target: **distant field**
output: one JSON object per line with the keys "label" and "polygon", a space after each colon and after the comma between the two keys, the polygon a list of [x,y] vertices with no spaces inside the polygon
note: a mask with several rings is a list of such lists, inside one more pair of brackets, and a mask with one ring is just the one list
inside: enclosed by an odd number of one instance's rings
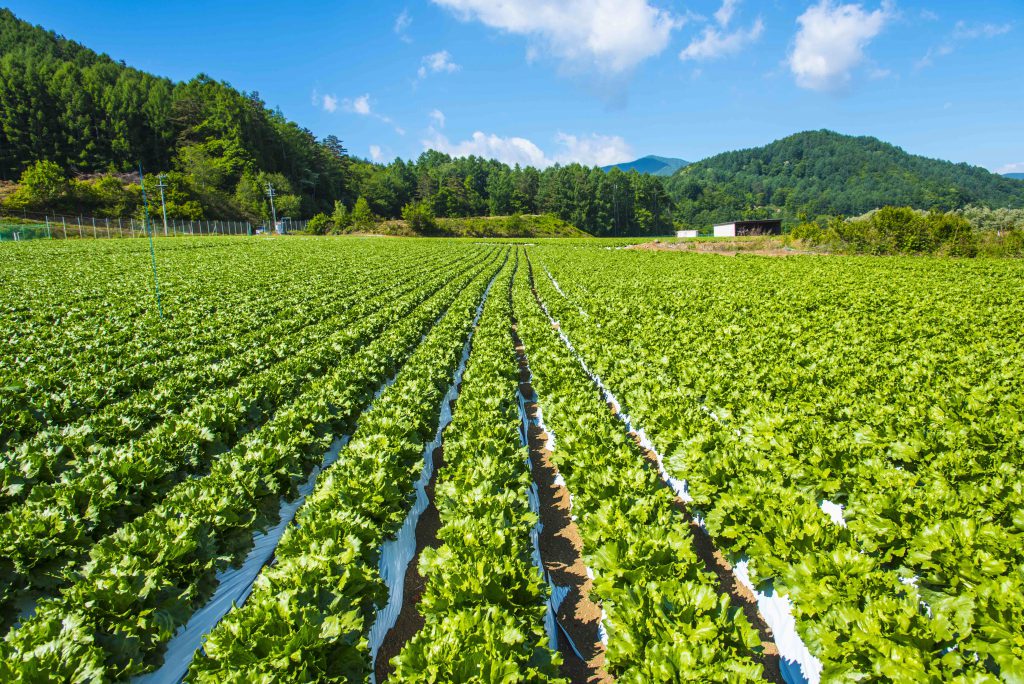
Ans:
{"label": "distant field", "polygon": [[156,308],[150,248],[145,240],[40,240],[0,245],[0,474],[0,680],[117,681],[156,671],[165,681],[359,681],[463,680],[483,666],[534,681],[1019,681],[1024,668],[1024,352],[1021,347],[1024,265],[1016,260],[791,256],[785,259],[634,249],[635,241],[266,237],[156,238],[155,251],[164,315]]}

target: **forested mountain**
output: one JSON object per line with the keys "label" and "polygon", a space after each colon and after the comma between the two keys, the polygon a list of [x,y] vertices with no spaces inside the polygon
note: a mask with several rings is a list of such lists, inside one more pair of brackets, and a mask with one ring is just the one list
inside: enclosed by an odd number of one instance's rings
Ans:
{"label": "forested mountain", "polygon": [[1024,180],[1024,173],[1007,173],[1003,176],[1005,177],[1017,180]]}
{"label": "forested mountain", "polygon": [[690,163],[681,159],[649,155],[636,160],[602,167],[602,171],[609,171],[614,168],[627,172],[634,171],[641,173],[646,173],[657,176],[670,176],[682,167]]}
{"label": "forested mountain", "polygon": [[[263,221],[271,214],[265,191],[267,183],[275,185],[278,215],[304,219],[322,213],[341,226],[358,207],[362,220],[401,218],[405,208],[443,218],[549,213],[595,235],[665,235],[678,226],[704,227],[721,220],[774,216],[795,220],[829,214],[856,215],[884,205],[903,205],[921,209],[954,209],[970,204],[998,207],[1024,207],[1024,183],[975,167],[914,156],[873,138],[844,136],[827,131],[801,133],[759,148],[722,154],[683,167],[668,178],[659,176],[685,161],[652,156],[604,170],[573,164],[538,170],[475,157],[459,158],[427,150],[414,161],[397,160],[386,165],[350,158],[337,136],[320,139],[267,106],[256,93],[243,93],[204,74],[182,83],[147,74],[15,17],[9,10],[0,10],[0,209],[7,211],[56,211],[108,216],[139,215],[142,195],[135,172],[140,161],[149,175],[166,174],[168,217],[185,219],[240,218]],[[17,188],[1,181],[19,181]]]}
{"label": "forested mountain", "polygon": [[870,137],[852,137],[825,130],[799,133],[762,147],[719,154],[684,167],[668,180],[669,193],[678,204],[677,218],[686,223],[703,224],[719,220],[773,215],[785,218],[830,214],[857,215],[884,205],[949,210],[971,204],[1008,207],[1024,207],[1024,185],[981,168],[912,155],[895,146]]}
{"label": "forested mountain", "polygon": [[276,182],[287,210],[294,212],[330,208],[336,199],[346,199],[349,193],[344,149],[335,137],[317,140],[313,134],[266,107],[257,94],[240,92],[203,74],[184,84],[149,75],[15,17],[9,10],[0,9],[0,180],[16,180],[30,164],[44,159],[55,163],[66,172],[133,171],[141,161],[147,172],[171,172],[175,210],[188,214],[231,213],[231,209],[252,210],[262,202],[261,186],[268,180]]}

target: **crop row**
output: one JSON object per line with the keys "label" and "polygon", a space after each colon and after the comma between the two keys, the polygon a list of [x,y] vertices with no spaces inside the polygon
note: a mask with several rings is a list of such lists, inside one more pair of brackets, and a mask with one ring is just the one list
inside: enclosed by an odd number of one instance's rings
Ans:
{"label": "crop row", "polygon": [[245,604],[231,612],[209,635],[189,674],[192,681],[201,682],[278,680],[313,681],[363,680],[372,672],[368,636],[378,610],[387,603],[387,590],[378,570],[382,544],[400,528],[414,499],[414,483],[423,466],[424,449],[436,427],[442,403],[453,380],[465,341],[472,334],[473,312],[501,267],[496,267],[464,289],[446,316],[435,326],[392,383],[361,418],[352,439],[297,513],[296,526],[288,529],[276,550],[275,563],[263,571]]}
{"label": "crop row", "polygon": [[[247,352],[265,364],[287,351],[289,335],[343,311],[351,299],[363,295],[367,284],[377,281],[390,265],[377,258],[363,263],[342,263],[344,278],[326,269],[311,272],[304,286],[252,297],[254,285],[247,270],[230,269],[219,289],[215,306],[205,303],[177,306],[167,320],[150,324],[125,341],[114,335],[91,342],[82,338],[92,332],[50,322],[53,307],[40,305],[48,331],[59,334],[49,347],[30,354],[18,340],[8,354],[13,356],[8,367],[18,375],[7,379],[0,400],[0,440],[25,440],[41,429],[70,431],[73,436],[90,436],[89,426],[71,426],[84,417],[91,419],[96,411],[109,407],[116,421],[121,403],[139,396],[138,403],[146,407],[146,393],[152,396],[153,413],[174,411],[169,405],[173,397],[161,383],[179,387],[183,376],[197,380],[181,390],[181,396],[188,396],[189,389],[201,386],[210,374],[215,383],[225,361]],[[219,321],[218,310],[230,304],[219,300],[224,290],[250,293],[250,301],[233,303],[230,317]],[[125,303],[117,298],[117,292],[103,292],[111,297],[107,315],[116,323]],[[9,323],[24,336],[26,322],[13,320]],[[60,297],[64,290],[58,288],[48,296]],[[130,424],[138,420],[128,415],[121,421]],[[406,266],[423,266],[410,259]],[[63,354],[62,344],[74,347]]]}
{"label": "crop row", "polygon": [[[3,508],[28,497],[36,482],[51,482],[61,477],[68,467],[72,470],[65,478],[76,478],[74,464],[109,457],[110,449],[142,437],[144,441],[168,429],[159,423],[179,421],[184,410],[186,417],[209,412],[209,407],[226,401],[237,403],[237,397],[258,397],[268,383],[281,386],[282,391],[289,385],[284,379],[320,372],[316,359],[330,352],[339,336],[384,305],[414,290],[420,281],[396,274],[386,277],[376,271],[351,285],[358,291],[348,297],[338,297],[338,311],[329,305],[326,312],[311,314],[319,320],[298,325],[292,321],[302,316],[287,318],[256,328],[266,332],[240,346],[236,344],[224,345],[220,352],[225,358],[188,357],[190,367],[163,379],[148,390],[140,390],[126,399],[108,405],[94,414],[84,416],[71,425],[50,428],[7,450],[0,458],[0,504]],[[457,275],[460,271],[453,262],[436,265]],[[421,278],[432,274],[433,263],[420,272]],[[372,284],[376,286],[368,297],[366,289]]]}
{"label": "crop row", "polygon": [[[293,496],[296,486],[322,459],[331,435],[349,432],[381,383],[395,373],[467,285],[461,279],[450,282],[443,291],[374,339],[348,361],[310,384],[297,400],[214,462],[208,475],[180,482],[157,506],[94,545],[89,562],[76,573],[76,580],[56,597],[39,602],[35,614],[11,631],[0,646],[0,678],[48,681],[77,681],[124,678],[152,668],[160,661],[163,645],[214,590],[216,570],[240,559],[252,544],[252,533],[274,523],[280,498]],[[490,274],[481,271],[472,282],[486,281]]]}
{"label": "crop row", "polygon": [[[11,606],[24,588],[51,591],[69,582],[69,575],[99,539],[147,511],[183,479],[208,470],[210,463],[297,398],[312,378],[350,358],[358,349],[416,309],[449,275],[442,277],[432,277],[406,297],[397,300],[327,338],[324,343],[300,353],[239,386],[159,426],[147,438],[120,448],[103,450],[78,464],[54,484],[37,487],[27,501],[0,515],[0,548],[5,559],[0,565],[5,580],[6,606]],[[467,277],[456,274],[456,283]]]}
{"label": "crop row", "polygon": [[515,316],[530,362],[533,386],[543,411],[545,424],[555,435],[553,458],[573,497],[573,509],[583,541],[583,558],[594,574],[592,595],[597,597],[606,614],[603,624],[608,633],[607,670],[619,681],[644,682],[696,678],[706,680],[740,680],[761,678],[762,669],[757,657],[762,643],[742,611],[732,605],[692,549],[692,534],[684,517],[674,510],[671,491],[661,486],[656,472],[646,465],[637,447],[614,420],[606,404],[570,350],[565,347],[540,310],[530,290],[527,269],[522,269],[514,285]]}
{"label": "crop row", "polygon": [[396,669],[389,681],[405,682],[482,681],[557,681],[560,656],[549,648],[545,624],[547,590],[533,564],[530,532],[538,520],[528,503],[531,480],[520,438],[516,385],[517,368],[510,333],[510,303],[508,295],[514,268],[510,265],[496,283],[481,320],[451,426],[444,434],[444,467],[439,470],[434,500],[442,523],[437,535],[440,547],[423,549],[419,566],[427,584],[417,608],[425,623],[392,662]]}
{"label": "crop row", "polygon": [[[980,291],[971,310],[988,309],[990,323],[962,317],[947,296],[955,290],[945,273],[907,268],[902,287],[879,289],[877,263],[836,265],[830,288],[815,280],[823,272],[742,260],[727,273],[699,260],[689,260],[692,281],[715,283],[708,296],[692,299],[669,295],[677,286],[679,263],[645,263],[643,296],[628,278],[602,282],[603,268],[630,274],[631,253],[553,260],[544,252],[536,283],[547,305],[586,360],[615,392],[666,458],[668,470],[685,480],[713,538],[737,560],[747,558],[757,587],[790,595],[799,631],[811,652],[822,660],[824,679],[871,676],[916,681],[984,680],[996,676],[1011,682],[1022,670],[1022,650],[1021,486],[1009,473],[1021,460],[1018,408],[1021,398],[1007,332],[995,323],[1007,317],[1006,302]],[[846,508],[833,522],[821,504],[838,503]],[[771,291],[770,308],[757,298]],[[961,319],[951,335],[949,319]],[[917,310],[924,300],[933,311]]]}

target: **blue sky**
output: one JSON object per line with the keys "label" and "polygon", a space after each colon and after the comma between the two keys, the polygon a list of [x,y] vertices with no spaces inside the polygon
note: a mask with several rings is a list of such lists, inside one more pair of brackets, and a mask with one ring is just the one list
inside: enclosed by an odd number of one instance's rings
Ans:
{"label": "blue sky", "polygon": [[245,90],[257,90],[266,101],[319,136],[339,135],[354,155],[383,160],[415,157],[427,147],[540,165],[571,161],[603,165],[652,153],[695,160],[726,150],[760,145],[801,130],[825,128],[884,139],[914,153],[980,165],[997,171],[1024,171],[1024,2],[1020,0],[953,1],[703,0],[425,0],[418,2],[192,2],[165,3],[16,0],[5,5],[20,16],[142,69],[180,80],[203,72]]}

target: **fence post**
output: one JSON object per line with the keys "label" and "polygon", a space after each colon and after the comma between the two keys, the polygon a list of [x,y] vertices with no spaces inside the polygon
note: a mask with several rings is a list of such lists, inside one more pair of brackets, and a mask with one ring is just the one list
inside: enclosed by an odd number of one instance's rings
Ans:
{"label": "fence post", "polygon": [[63,216],[61,217],[62,221],[62,226],[64,238],[66,241],[67,237],[66,222],[66,218]]}
{"label": "fence post", "polygon": [[49,221],[47,216],[44,216],[44,220],[46,224],[47,236],[48,238],[52,239],[52,236]]}
{"label": "fence post", "polygon": [[95,217],[92,217],[93,235],[94,239],[98,239]]}
{"label": "fence post", "polygon": [[118,220],[119,237],[123,238],[123,233],[122,220],[120,216],[119,215]]}

